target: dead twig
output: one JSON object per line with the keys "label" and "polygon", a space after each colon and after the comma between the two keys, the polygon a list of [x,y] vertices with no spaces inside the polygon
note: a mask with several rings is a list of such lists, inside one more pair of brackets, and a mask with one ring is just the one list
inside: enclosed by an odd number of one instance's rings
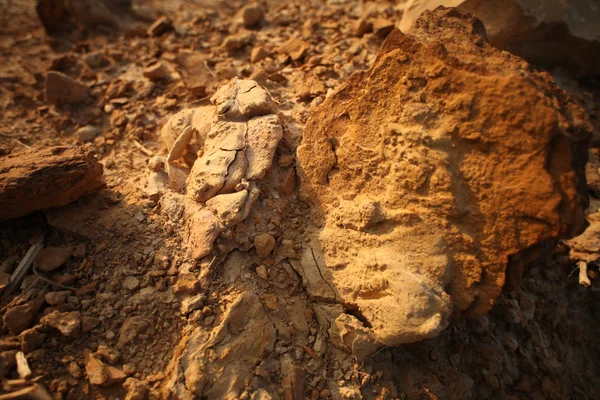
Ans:
{"label": "dead twig", "polygon": [[41,236],[34,245],[32,245],[28,251],[11,276],[8,286],[5,289],[5,295],[10,295],[18,286],[21,282],[24,277],[29,271],[32,264],[35,258],[40,251],[43,247],[44,236],[42,234]]}
{"label": "dead twig", "polygon": [[151,157],[155,154],[153,152],[144,146],[140,143],[135,140],[132,140],[132,143],[146,155],[150,157]]}

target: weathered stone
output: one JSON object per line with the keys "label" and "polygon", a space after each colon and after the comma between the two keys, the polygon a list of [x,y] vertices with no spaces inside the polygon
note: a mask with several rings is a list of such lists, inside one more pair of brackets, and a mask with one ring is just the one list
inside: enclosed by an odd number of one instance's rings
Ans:
{"label": "weathered stone", "polygon": [[30,301],[22,305],[11,307],[6,311],[3,317],[3,325],[10,333],[15,335],[30,327],[41,306],[44,304],[44,297],[40,296],[39,298]]}
{"label": "weathered stone", "polygon": [[137,335],[141,333],[148,327],[148,323],[143,316],[137,316],[133,317],[129,317],[125,319],[119,331],[119,338],[117,344],[117,348],[122,348],[133,340]]}
{"label": "weathered stone", "polygon": [[73,246],[63,246],[59,247],[47,247],[41,250],[36,257],[35,261],[37,265],[38,270],[45,272],[48,272],[56,269],[63,265],[71,256],[74,250]]}
{"label": "weathered stone", "polygon": [[207,207],[212,210],[222,223],[226,226],[232,226],[240,221],[241,212],[248,197],[248,190],[243,190],[238,192],[229,194],[224,194],[214,197],[206,202]]}
{"label": "weathered stone", "polygon": [[277,115],[268,115],[251,119],[248,123],[247,146],[245,153],[248,163],[246,178],[248,180],[258,180],[263,178],[271,166],[274,154],[278,144],[283,135],[283,131]]}
{"label": "weathered stone", "polygon": [[136,289],[139,285],[139,280],[134,276],[128,276],[123,280],[122,285],[123,289],[130,291],[132,291]]}
{"label": "weathered stone", "polygon": [[488,38],[491,44],[517,55],[532,63],[538,63],[546,67],[550,65],[559,65],[577,76],[584,76],[593,74],[600,69],[600,59],[596,56],[600,50],[600,26],[597,22],[600,17],[600,9],[594,2],[573,0],[568,2],[536,0],[506,0],[500,3],[489,0],[417,0],[406,4],[411,6],[403,12],[399,27],[403,32],[408,30],[424,10],[431,10],[439,6],[455,7],[472,14],[481,19],[486,28]]}
{"label": "weathered stone", "polygon": [[104,363],[95,357],[90,350],[86,349],[83,351],[86,374],[91,385],[107,385],[109,378],[107,371],[106,371]]}
{"label": "weathered stone", "polygon": [[43,326],[57,329],[65,336],[72,338],[74,338],[78,336],[81,330],[81,322],[80,313],[76,311],[72,312],[61,312],[55,311],[42,318],[40,322]]}
{"label": "weathered stone", "polygon": [[145,381],[141,381],[137,379],[133,378],[127,378],[122,386],[128,391],[125,397],[125,400],[145,400],[147,397],[148,385]]}
{"label": "weathered stone", "polygon": [[273,236],[267,233],[262,234],[258,235],[254,238],[254,245],[256,249],[257,254],[259,258],[263,259],[268,257],[275,247],[276,242]]}
{"label": "weathered stone", "polygon": [[100,133],[101,132],[99,128],[91,125],[87,125],[78,129],[75,133],[76,138],[77,137],[78,142],[90,142],[94,140]]}
{"label": "weathered stone", "polygon": [[28,329],[24,331],[19,335],[21,351],[26,354],[28,354],[34,350],[40,347],[44,340],[46,336],[44,333],[40,332],[35,328]]}
{"label": "weathered stone", "polygon": [[251,53],[250,60],[252,63],[256,63],[264,59],[269,56],[270,53],[265,49],[263,47],[257,46],[252,49]]}
{"label": "weathered stone", "polygon": [[70,290],[64,290],[66,291],[50,292],[45,295],[45,301],[50,305],[57,306],[63,304],[69,296],[70,296],[71,292]]}
{"label": "weathered stone", "polygon": [[[180,360],[186,388],[199,398],[239,398],[249,383],[253,375],[253,369],[266,356],[273,351],[276,335],[276,330],[273,324],[269,319],[257,296],[250,292],[244,292],[228,308],[220,324],[214,329],[214,333],[207,338],[202,329],[198,329],[193,333],[184,350]],[[215,358],[209,356],[213,352],[221,356]]]}
{"label": "weathered stone", "polygon": [[246,5],[242,11],[243,20],[245,28],[251,28],[259,24],[263,20],[265,15],[265,11],[263,7],[259,4]]}
{"label": "weathered stone", "polygon": [[192,256],[195,259],[201,259],[211,252],[213,243],[219,234],[223,229],[223,226],[215,215],[207,209],[200,209],[199,211],[189,216],[186,222],[188,229],[188,243],[191,248]]}
{"label": "weathered stone", "polygon": [[86,103],[89,99],[89,89],[88,87],[57,71],[48,71],[45,82],[45,93],[46,101],[50,103],[60,105],[68,103],[73,104]]}
{"label": "weathered stone", "polygon": [[119,361],[121,355],[119,351],[115,349],[105,345],[100,345],[97,350],[96,353],[100,355],[104,360],[111,364],[114,364]]}
{"label": "weathered stone", "polygon": [[[583,211],[587,205],[584,172],[586,144],[591,129],[584,110],[555,85],[548,75],[537,72],[517,57],[489,46],[482,22],[458,10],[441,8],[423,14],[406,35],[395,29],[389,34],[372,69],[353,74],[344,86],[318,107],[307,123],[297,157],[303,195],[315,206],[314,230],[300,266],[316,265],[328,298],[354,306],[370,327],[361,333],[347,321],[340,320],[352,334],[365,338],[364,354],[382,345],[399,345],[435,336],[446,327],[453,307],[476,316],[489,310],[507,280],[518,280],[521,267],[542,247],[560,238],[577,234],[584,228]],[[307,289],[314,298],[326,295],[308,287],[310,280],[306,280]]]}

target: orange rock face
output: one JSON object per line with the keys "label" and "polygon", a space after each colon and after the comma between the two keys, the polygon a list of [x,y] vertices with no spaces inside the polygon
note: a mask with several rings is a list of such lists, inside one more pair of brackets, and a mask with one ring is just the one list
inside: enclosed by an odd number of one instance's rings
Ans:
{"label": "orange rock face", "polygon": [[406,35],[396,29],[388,36],[374,65],[367,71],[354,74],[342,88],[323,103],[308,121],[298,155],[302,192],[317,207],[308,245],[323,277],[333,291],[329,301],[343,304],[372,334],[376,343],[391,345],[410,342],[437,335],[446,326],[453,309],[476,315],[489,310],[508,279],[518,280],[523,266],[553,239],[579,234],[585,226],[583,211],[587,204],[584,170],[587,142],[591,128],[582,108],[559,89],[548,74],[536,72],[522,59],[489,46],[482,22],[464,12],[441,8],[424,13]]}

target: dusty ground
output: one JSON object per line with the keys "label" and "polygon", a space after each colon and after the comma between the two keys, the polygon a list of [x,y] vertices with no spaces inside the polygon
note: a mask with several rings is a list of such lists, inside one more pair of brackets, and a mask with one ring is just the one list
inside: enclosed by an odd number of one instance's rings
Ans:
{"label": "dusty ground", "polygon": [[[51,39],[43,30],[35,14],[35,1],[4,1],[0,4],[0,148],[13,149],[82,143],[95,149],[105,169],[106,189],[67,208],[3,223],[0,227],[0,262],[10,271],[25,254],[34,235],[44,232],[46,246],[72,246],[75,250],[63,266],[47,274],[47,278],[73,289],[59,305],[41,304],[29,312],[32,326],[52,311],[66,312],[82,326],[69,337],[54,329],[45,329],[43,342],[26,352],[30,367],[56,399],[124,398],[131,385],[95,385],[85,368],[91,351],[120,370],[116,382],[130,376],[149,388],[149,398],[163,398],[169,387],[169,364],[194,326],[202,326],[208,336],[221,321],[240,292],[224,272],[222,257],[195,265],[182,251],[182,236],[176,210],[147,196],[144,185],[152,155],[167,155],[158,133],[164,118],[199,101],[234,76],[251,77],[264,84],[276,101],[287,127],[274,159],[283,167],[297,145],[310,110],[354,71],[370,67],[382,42],[386,23],[376,24],[374,33],[357,36],[357,21],[364,11],[354,2],[270,2],[264,25],[249,30],[240,25],[236,3],[200,2],[171,2],[161,8],[151,1],[141,3],[150,22],[160,13],[172,19],[175,29],[156,37],[147,37],[148,22],[128,16],[121,32],[107,28],[75,32]],[[489,313],[474,320],[457,317],[439,337],[412,345],[382,350],[362,363],[332,346],[323,349],[321,330],[309,299],[297,277],[272,261],[269,281],[259,277],[255,263],[241,273],[255,288],[275,325],[289,328],[284,336],[279,328],[274,348],[276,362],[249,368],[252,372],[242,397],[267,400],[264,390],[280,398],[453,399],[471,398],[544,399],[593,399],[600,390],[598,375],[600,314],[597,282],[590,288],[581,287],[563,245],[551,257],[528,271],[518,291],[503,294]],[[264,194],[255,212],[258,225],[281,240],[293,240],[307,217],[307,206],[295,195]],[[49,70],[61,71],[92,88],[89,103],[57,106],[46,103],[43,92],[45,76]],[[203,307],[188,315],[182,314],[175,275],[187,264],[189,272],[202,278]],[[34,303],[44,292],[62,290],[30,276],[18,298],[3,300],[2,314],[19,303]],[[593,119],[594,97],[563,73],[558,81],[586,103]],[[160,59],[170,76],[156,81],[144,78],[143,70]],[[398,15],[394,8],[382,5],[372,7],[368,18],[394,20]],[[5,328],[0,334],[1,352],[9,354],[13,340]],[[99,134],[91,139],[78,136],[77,129],[87,125],[97,126]],[[179,57],[188,50],[206,57],[192,62],[193,72]],[[266,53],[258,62],[252,52],[260,46]],[[188,82],[186,74],[203,76],[200,82]],[[199,347],[209,342],[203,336],[193,338]],[[593,200],[588,213],[597,214],[599,204]],[[305,42],[283,46],[291,37]],[[282,179],[278,168],[269,180]],[[218,389],[206,398],[219,398]]]}

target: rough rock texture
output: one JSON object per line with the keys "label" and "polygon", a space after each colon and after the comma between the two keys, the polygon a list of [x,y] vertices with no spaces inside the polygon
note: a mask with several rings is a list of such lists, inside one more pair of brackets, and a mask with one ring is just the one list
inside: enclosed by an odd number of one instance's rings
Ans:
{"label": "rough rock texture", "polygon": [[0,221],[25,215],[34,211],[68,204],[83,196],[96,192],[105,185],[102,177],[103,167],[96,159],[93,152],[79,147],[53,147],[40,150],[27,150],[0,156],[0,216]]}
{"label": "rough rock texture", "polygon": [[523,60],[489,46],[482,22],[460,10],[440,8],[425,12],[406,36],[397,29],[388,36],[374,65],[367,71],[354,74],[344,86],[321,105],[306,123],[303,140],[297,152],[303,192],[318,210],[310,243],[301,261],[304,272],[314,270],[310,276],[326,285],[304,282],[315,300],[341,303],[360,328],[353,328],[338,317],[336,321],[368,344],[373,334],[379,344],[397,345],[435,336],[445,327],[453,308],[477,316],[489,310],[505,284],[507,273],[518,280],[519,272],[543,244],[580,233],[586,225],[582,214],[587,204],[584,169],[590,126],[584,111],[556,86],[549,75],[533,71]]}
{"label": "rough rock texture", "polygon": [[276,330],[256,295],[250,292],[244,292],[232,303],[219,326],[207,338],[205,331],[199,328],[192,334],[186,346],[180,361],[186,389],[200,398],[239,398],[241,391],[249,382],[253,375],[253,368],[273,350],[276,338]]}
{"label": "rough rock texture", "polygon": [[[245,220],[259,194],[256,183],[264,178],[272,163],[276,148],[283,135],[283,130],[275,104],[268,92],[254,81],[234,78],[227,84],[219,88],[211,98],[211,104],[192,109],[184,109],[170,118],[161,129],[161,137],[169,152],[166,169],[172,188],[187,192],[189,198],[177,197],[176,193],[167,196],[183,205],[187,231],[188,243],[194,259],[201,259],[210,253],[214,242],[221,232]],[[155,187],[152,192],[159,193],[162,189]],[[160,170],[151,174],[161,174]]]}
{"label": "rough rock texture", "polygon": [[423,11],[433,9],[439,6],[455,7],[473,14],[484,22],[491,45],[507,50],[524,58],[529,61],[548,65],[561,65],[577,75],[596,74],[600,66],[600,8],[595,0],[507,0],[500,2],[492,0],[409,0],[404,5],[405,11],[399,26],[402,31],[407,31]]}

